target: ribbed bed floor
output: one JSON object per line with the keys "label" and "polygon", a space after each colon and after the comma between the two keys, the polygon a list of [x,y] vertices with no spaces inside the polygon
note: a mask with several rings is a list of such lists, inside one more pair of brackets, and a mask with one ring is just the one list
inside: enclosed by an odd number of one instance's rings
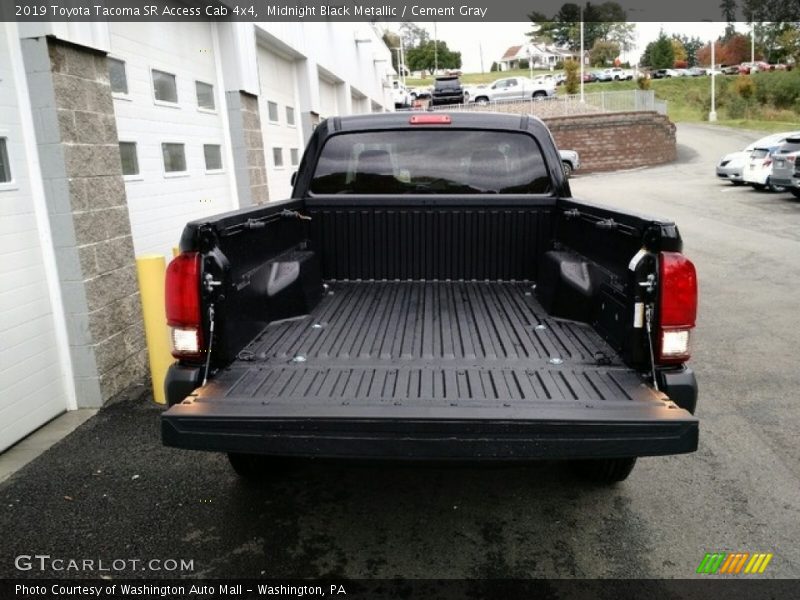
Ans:
{"label": "ribbed bed floor", "polygon": [[256,399],[271,405],[301,401],[312,404],[370,404],[446,406],[528,406],[532,403],[626,403],[632,400],[657,401],[657,397],[635,372],[623,366],[610,348],[589,325],[549,318],[536,300],[530,283],[466,282],[369,282],[330,282],[328,293],[309,316],[269,324],[240,355],[236,362],[213,378],[199,396]]}

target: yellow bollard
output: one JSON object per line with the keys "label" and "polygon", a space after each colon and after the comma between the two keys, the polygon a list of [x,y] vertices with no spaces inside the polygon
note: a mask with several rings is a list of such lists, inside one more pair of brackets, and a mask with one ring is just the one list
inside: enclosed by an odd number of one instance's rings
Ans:
{"label": "yellow bollard", "polygon": [[154,400],[162,405],[166,403],[164,383],[168,367],[174,362],[171,352],[168,328],[166,324],[165,303],[165,283],[166,263],[164,255],[142,255],[136,258],[138,279],[143,313],[145,332],[153,389]]}

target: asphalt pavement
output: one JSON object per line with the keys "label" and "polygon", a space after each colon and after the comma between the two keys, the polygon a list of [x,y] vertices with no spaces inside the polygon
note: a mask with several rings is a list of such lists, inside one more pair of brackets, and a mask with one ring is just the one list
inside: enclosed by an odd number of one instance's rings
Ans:
{"label": "asphalt pavement", "polygon": [[[63,559],[128,560],[113,576],[434,578],[535,577],[692,577],[706,552],[771,552],[775,555],[763,577],[799,577],[800,569],[800,405],[797,398],[800,279],[800,202],[788,194],[761,193],[716,181],[713,172],[719,155],[739,149],[756,137],[751,133],[699,125],[678,127],[679,161],[670,165],[624,173],[578,176],[571,183],[575,197],[675,219],[700,276],[701,304],[692,363],[699,380],[700,451],[691,455],[641,459],[628,481],[614,487],[600,489],[583,483],[557,462],[505,468],[367,465],[315,462],[296,463],[259,488],[246,487],[234,476],[224,456],[163,448],[159,442],[158,408],[149,401],[145,390],[108,407],[0,486],[0,577],[92,576],[92,572],[16,570],[15,556],[41,554]],[[172,571],[147,569],[153,559],[171,568],[171,560],[192,561],[191,569]]]}

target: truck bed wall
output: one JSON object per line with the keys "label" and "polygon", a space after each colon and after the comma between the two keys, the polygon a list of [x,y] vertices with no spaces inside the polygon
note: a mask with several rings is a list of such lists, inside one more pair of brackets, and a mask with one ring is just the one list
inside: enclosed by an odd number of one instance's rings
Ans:
{"label": "truck bed wall", "polygon": [[348,280],[367,279],[410,280],[535,280],[538,274],[539,258],[552,243],[554,199],[517,201],[488,206],[457,199],[437,199],[436,206],[429,197],[425,199],[401,199],[393,201],[384,198],[332,199],[307,199],[305,210],[312,219],[309,227],[311,247],[319,254],[323,279]]}
{"label": "truck bed wall", "polygon": [[[631,364],[643,362],[641,332],[631,330],[633,307],[638,289],[627,263],[643,244],[658,249],[679,249],[680,239],[674,226],[566,199],[529,197],[477,198],[404,196],[398,198],[376,197],[324,197],[297,199],[231,213],[188,225],[181,245],[184,251],[196,249],[203,253],[203,272],[224,283],[212,291],[216,298],[216,345],[213,352],[215,365],[228,364],[269,322],[309,313],[323,293],[324,280],[428,280],[529,281],[537,283],[537,294],[549,315],[591,323]],[[659,233],[651,244],[645,232],[655,228]],[[660,248],[655,240],[672,241],[673,246]],[[210,295],[204,295],[204,305],[214,300]],[[289,284],[276,286],[283,277]]]}

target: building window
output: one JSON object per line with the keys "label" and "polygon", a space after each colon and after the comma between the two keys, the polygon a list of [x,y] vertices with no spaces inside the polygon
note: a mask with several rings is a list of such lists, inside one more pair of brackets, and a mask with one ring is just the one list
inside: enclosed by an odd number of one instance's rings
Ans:
{"label": "building window", "polygon": [[137,147],[135,142],[120,142],[119,145],[122,169],[122,174],[127,176],[139,174],[139,168],[137,154]]}
{"label": "building window", "polygon": [[269,100],[267,103],[268,113],[268,120],[271,122],[277,123],[279,119],[278,114],[278,104]]}
{"label": "building window", "polygon": [[295,126],[295,112],[293,107],[287,106],[286,109],[286,116],[287,124],[291,126]]}
{"label": "building window", "polygon": [[7,183],[12,180],[9,159],[7,151],[7,138],[0,138],[0,183]]}
{"label": "building window", "polygon": [[210,110],[215,110],[214,90],[213,85],[197,81],[196,85],[197,103],[199,108]]}
{"label": "building window", "polygon": [[299,163],[299,150],[296,148],[292,148],[290,151],[290,155],[291,165],[296,167]]}
{"label": "building window", "polygon": [[207,144],[203,146],[204,150],[205,164],[207,172],[208,171],[222,170],[221,146],[218,145]]}
{"label": "building window", "polygon": [[110,84],[112,93],[128,94],[128,88],[125,62],[117,59],[108,58],[108,64]]}
{"label": "building window", "polygon": [[275,147],[272,149],[273,153],[273,162],[275,167],[283,167],[283,155],[282,148]]}
{"label": "building window", "polygon": [[152,74],[154,90],[154,96],[156,100],[171,103],[178,103],[176,80],[175,75],[153,69]]}
{"label": "building window", "polygon": [[185,149],[184,144],[174,143],[162,143],[162,150],[164,165],[164,169],[166,173],[186,172],[186,168]]}

